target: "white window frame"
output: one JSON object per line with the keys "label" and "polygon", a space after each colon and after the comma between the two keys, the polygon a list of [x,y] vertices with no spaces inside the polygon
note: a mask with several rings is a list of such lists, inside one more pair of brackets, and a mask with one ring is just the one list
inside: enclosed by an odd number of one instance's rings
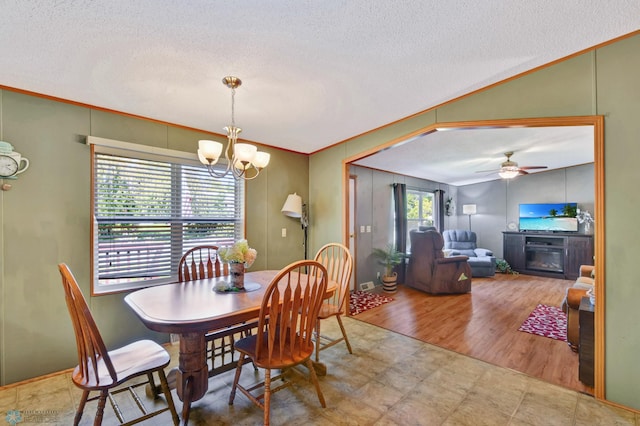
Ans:
{"label": "white window frame", "polygon": [[409,219],[408,214],[409,208],[407,204],[407,241],[407,250],[409,250],[411,242],[409,233],[412,229],[416,229],[420,226],[435,226],[437,213],[434,209],[435,205],[435,192],[433,191],[414,188],[406,188],[407,200],[408,204],[409,194],[416,194],[421,200],[426,196],[430,198],[432,203],[432,208],[431,217],[425,217],[422,207],[422,202],[419,202],[419,217],[416,219]]}
{"label": "white window frame", "polygon": [[[244,193],[245,183],[230,176],[224,180],[212,178],[194,154],[89,136],[87,142],[91,148],[92,190],[91,205],[92,220],[91,237],[92,261],[91,270],[92,294],[96,295],[133,290],[177,281],[177,265],[183,253],[191,247],[202,244],[224,246],[244,237],[245,203]],[[148,207],[155,207],[156,203],[145,198],[134,204],[135,208],[143,207],[139,216],[131,211],[114,212],[113,216],[95,211],[98,206],[109,202],[97,185],[117,170],[138,171],[138,166],[145,177],[159,175],[158,181],[142,179],[138,182],[134,179],[130,181],[142,191],[170,182],[170,186],[163,186],[158,204],[164,206],[157,215],[148,213]],[[220,214],[217,210],[202,211],[212,204],[212,197],[219,201],[220,194],[224,194],[223,209]],[[128,219],[133,223],[137,232],[126,232],[127,228],[120,225]],[[194,228],[205,228],[204,234],[194,236]],[[104,236],[108,232],[114,236],[108,241],[100,236],[100,228]],[[197,203],[200,212],[196,213],[190,207],[193,202]],[[186,188],[192,191],[192,197],[186,195]]]}

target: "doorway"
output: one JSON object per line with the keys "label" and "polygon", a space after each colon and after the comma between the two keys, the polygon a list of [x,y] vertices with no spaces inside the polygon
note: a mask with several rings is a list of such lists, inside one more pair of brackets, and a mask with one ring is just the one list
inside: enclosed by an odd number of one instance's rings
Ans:
{"label": "doorway", "polygon": [[[417,137],[427,137],[433,133],[445,131],[454,133],[455,131],[469,129],[516,128],[538,128],[548,126],[590,126],[593,137],[594,199],[594,212],[595,222],[600,224],[595,229],[595,267],[600,271],[598,276],[604,276],[604,239],[605,235],[604,226],[604,163],[603,116],[589,116],[587,117],[569,117],[530,119],[496,120],[455,123],[437,123],[409,134],[402,138],[393,140],[379,146],[377,150],[372,149],[345,159],[345,175],[348,175],[348,169],[351,164],[358,164],[359,160],[372,156],[384,151],[386,158],[390,158],[389,153],[397,146],[408,144]],[[595,357],[595,382],[594,393],[597,398],[604,400],[604,308],[596,310],[595,329],[596,352]],[[596,291],[603,295],[605,283],[600,279],[596,284]],[[431,154],[432,161],[438,161],[437,147],[433,147]],[[344,189],[349,191],[346,184]]]}

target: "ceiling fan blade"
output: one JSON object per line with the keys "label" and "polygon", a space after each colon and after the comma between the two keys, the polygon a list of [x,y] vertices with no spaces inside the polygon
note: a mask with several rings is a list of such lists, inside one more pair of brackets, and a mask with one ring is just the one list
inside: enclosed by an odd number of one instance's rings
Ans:
{"label": "ceiling fan blade", "polygon": [[525,175],[529,174],[529,173],[521,168],[518,173],[518,176]]}
{"label": "ceiling fan blade", "polygon": [[492,170],[487,170],[477,171],[474,173],[488,173],[497,172],[501,169],[494,169]]}
{"label": "ceiling fan blade", "polygon": [[523,170],[540,169],[544,169],[549,168],[546,166],[526,166],[522,167],[519,167],[519,169]]}

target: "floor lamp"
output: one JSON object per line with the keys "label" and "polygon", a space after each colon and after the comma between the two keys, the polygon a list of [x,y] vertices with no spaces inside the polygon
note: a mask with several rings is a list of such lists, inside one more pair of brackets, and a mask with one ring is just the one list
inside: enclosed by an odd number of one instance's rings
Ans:
{"label": "floor lamp", "polygon": [[303,239],[304,255],[304,259],[307,260],[308,220],[307,206],[302,201],[302,197],[295,193],[293,194],[289,194],[281,210],[284,215],[295,218],[300,218],[302,230],[304,234]]}
{"label": "floor lamp", "polygon": [[469,229],[471,232],[471,216],[476,214],[477,210],[476,204],[464,204],[463,207],[463,214],[465,214],[469,216]]}

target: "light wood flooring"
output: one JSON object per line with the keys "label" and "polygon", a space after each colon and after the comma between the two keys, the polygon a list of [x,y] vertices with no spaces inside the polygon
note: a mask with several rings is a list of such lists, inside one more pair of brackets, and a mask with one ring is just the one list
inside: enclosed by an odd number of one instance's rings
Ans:
{"label": "light wood flooring", "polygon": [[592,395],[594,390],[578,381],[578,354],[572,351],[565,342],[517,331],[521,324],[539,303],[560,307],[567,287],[571,285],[571,281],[524,275],[513,275],[497,274],[490,278],[473,278],[471,293],[460,295],[430,295],[399,284],[396,294],[388,294],[394,301],[364,312],[352,318],[362,321],[496,365],[512,369],[557,385]]}

